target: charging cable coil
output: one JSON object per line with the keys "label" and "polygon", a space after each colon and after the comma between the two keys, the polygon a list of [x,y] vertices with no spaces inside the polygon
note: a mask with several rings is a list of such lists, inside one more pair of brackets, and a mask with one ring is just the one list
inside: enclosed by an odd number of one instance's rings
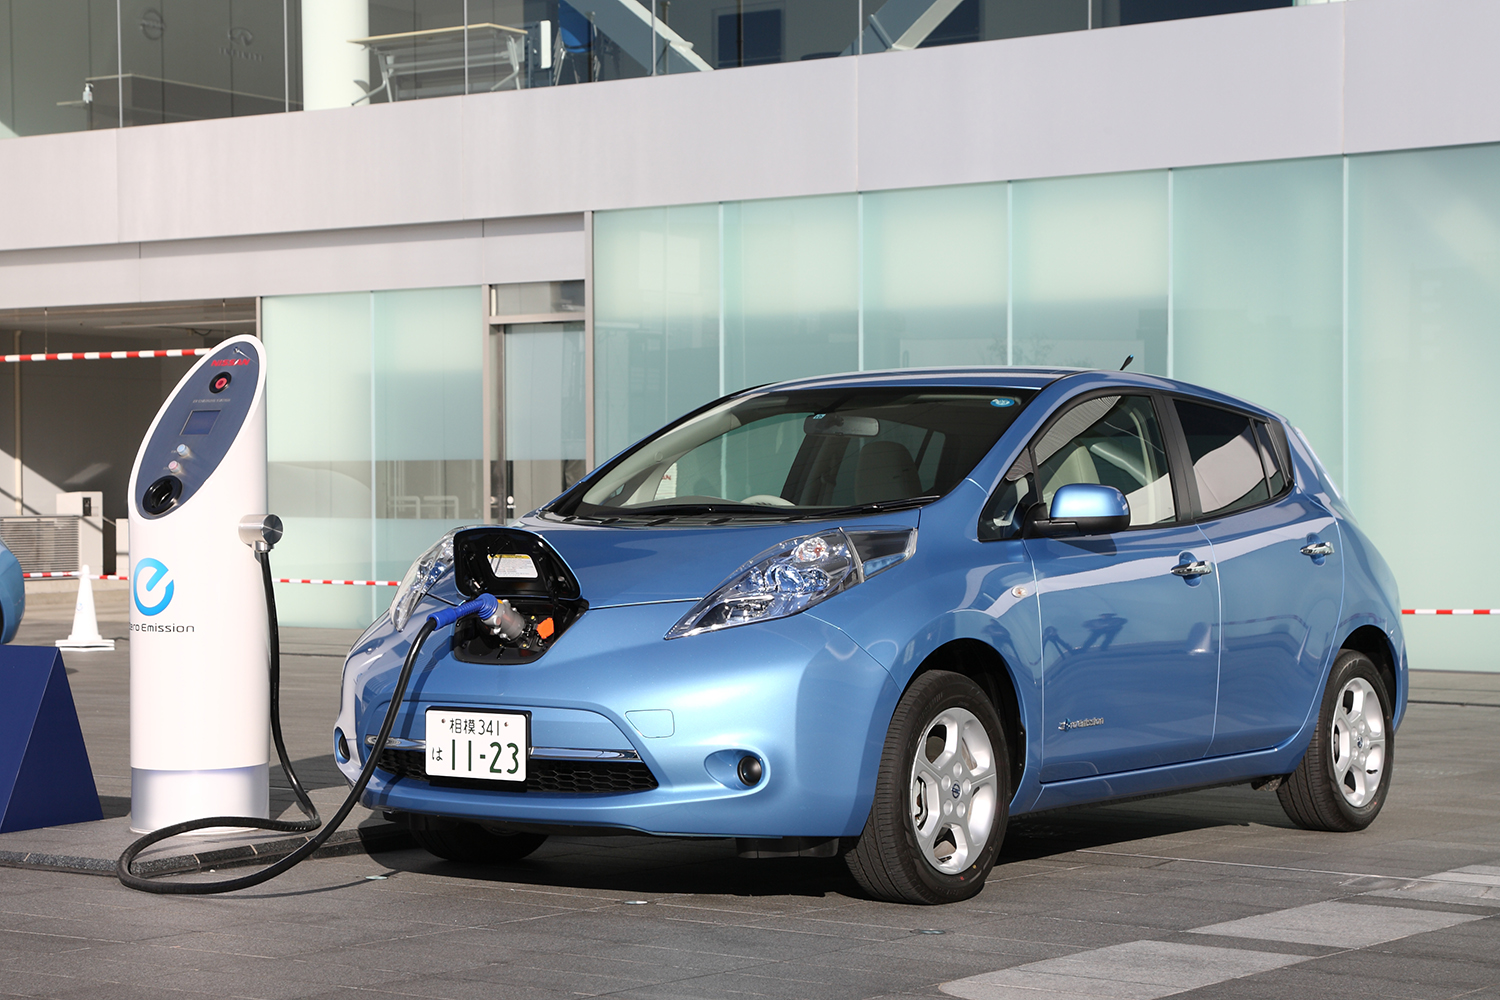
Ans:
{"label": "charging cable coil", "polygon": [[[268,544],[254,544],[255,556],[261,565],[267,603],[270,650],[270,716],[272,736],[281,766],[306,820],[280,820],[255,817],[217,816],[184,821],[151,832],[130,844],[118,859],[115,875],[127,887],[157,894],[209,895],[253,887],[281,875],[314,854],[343,823],[367,787],[394,726],[421,649],[432,632],[473,614],[488,620],[497,616],[499,602],[488,593],[458,606],[443,608],[429,615],[412,640],[391,696],[390,705],[360,774],[343,803],[326,825],[321,825],[320,815],[294,772],[283,740],[279,710],[280,663],[279,636]],[[207,882],[162,881],[137,874],[130,867],[142,851],[160,842],[188,832],[215,827],[250,828],[299,833],[319,831],[290,853],[264,869],[236,878]],[[276,521],[276,537],[265,539],[273,544],[280,536],[280,521]]]}

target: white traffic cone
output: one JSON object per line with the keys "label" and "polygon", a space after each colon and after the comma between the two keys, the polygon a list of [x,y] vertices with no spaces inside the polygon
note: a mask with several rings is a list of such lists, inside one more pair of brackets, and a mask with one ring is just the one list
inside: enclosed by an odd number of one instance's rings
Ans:
{"label": "white traffic cone", "polygon": [[96,612],[92,592],[90,568],[86,565],[81,567],[80,582],[72,630],[68,638],[56,641],[56,646],[63,649],[84,650],[115,650],[115,640],[103,638],[98,629]]}

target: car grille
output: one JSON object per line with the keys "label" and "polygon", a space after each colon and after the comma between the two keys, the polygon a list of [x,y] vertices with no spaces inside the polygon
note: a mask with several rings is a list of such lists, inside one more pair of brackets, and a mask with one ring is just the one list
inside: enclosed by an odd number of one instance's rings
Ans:
{"label": "car grille", "polygon": [[[658,788],[658,782],[648,767],[640,761],[603,761],[533,758],[528,761],[528,775],[524,789],[529,792],[554,792],[578,794],[623,793],[646,791]],[[494,791],[506,789],[493,782],[470,779],[429,778],[425,771],[425,751],[387,748],[380,755],[378,768],[399,777],[423,780],[438,786],[476,788]]]}

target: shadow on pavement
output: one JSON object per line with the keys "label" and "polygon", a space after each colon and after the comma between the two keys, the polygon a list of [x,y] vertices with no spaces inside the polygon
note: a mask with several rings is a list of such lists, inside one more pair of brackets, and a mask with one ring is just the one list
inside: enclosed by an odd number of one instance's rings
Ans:
{"label": "shadow on pavement", "polygon": [[376,859],[394,870],[491,882],[584,890],[629,892],[649,896],[672,894],[699,894],[750,897],[773,896],[822,897],[833,894],[856,897],[862,894],[839,859],[800,858],[752,861],[738,858],[733,840],[683,840],[630,836],[611,836],[595,838],[554,837],[528,858],[511,864],[488,866],[449,862],[417,849],[380,853]]}
{"label": "shadow on pavement", "polygon": [[1124,803],[1031,814],[1011,820],[999,863],[1040,859],[1079,850],[1097,848],[1199,830],[1233,826],[1238,827],[1256,826],[1295,829],[1281,808],[1274,792],[1252,792],[1246,785],[1150,798]]}
{"label": "shadow on pavement", "polygon": [[[637,892],[645,896],[682,893],[741,896],[863,896],[840,859],[803,859],[748,860],[737,857],[734,840],[691,840],[619,835],[594,837],[553,837],[532,856],[512,864],[488,866],[449,862],[417,849],[381,853],[378,860],[395,870],[495,882],[588,890]],[[998,865],[1041,860],[1077,851],[1214,828],[1260,826],[1291,828],[1273,793],[1252,792],[1245,786],[1154,798],[1131,803],[1057,811],[1016,818],[1009,825]]]}

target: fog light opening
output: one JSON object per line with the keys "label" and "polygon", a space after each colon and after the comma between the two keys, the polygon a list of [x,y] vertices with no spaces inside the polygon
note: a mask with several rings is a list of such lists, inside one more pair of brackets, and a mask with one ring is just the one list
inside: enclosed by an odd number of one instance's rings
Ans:
{"label": "fog light opening", "polygon": [[764,772],[763,765],[759,758],[752,755],[747,755],[740,758],[737,767],[737,775],[742,783],[748,787],[752,787],[760,783]]}
{"label": "fog light opening", "polygon": [[340,763],[348,762],[350,758],[350,750],[346,739],[341,729],[335,729],[335,753]]}

